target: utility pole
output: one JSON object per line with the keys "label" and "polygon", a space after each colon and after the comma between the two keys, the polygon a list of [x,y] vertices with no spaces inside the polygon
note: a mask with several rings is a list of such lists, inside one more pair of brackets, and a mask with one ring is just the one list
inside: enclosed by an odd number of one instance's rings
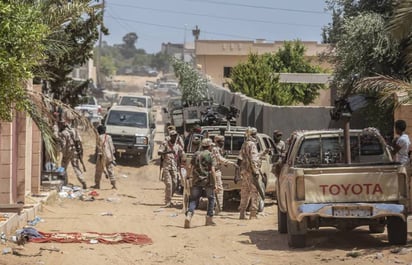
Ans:
{"label": "utility pole", "polygon": [[[97,88],[101,90],[102,82],[101,78],[102,79],[100,71],[101,65],[101,58],[102,40],[102,25],[100,25],[99,34],[99,40],[97,52],[96,57],[96,76]],[[103,25],[104,16],[105,4],[105,0],[102,0],[102,23]]]}

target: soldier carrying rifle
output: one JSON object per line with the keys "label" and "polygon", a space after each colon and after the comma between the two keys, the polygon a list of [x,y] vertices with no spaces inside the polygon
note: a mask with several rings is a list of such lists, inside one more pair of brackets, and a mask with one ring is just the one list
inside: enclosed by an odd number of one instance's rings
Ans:
{"label": "soldier carrying rifle", "polygon": [[177,143],[177,139],[178,135],[175,130],[170,130],[169,135],[165,140],[160,146],[158,151],[158,155],[161,156],[161,162],[160,166],[162,171],[161,174],[161,179],[165,184],[165,208],[173,207],[172,201],[172,197],[178,185],[179,175],[179,171],[180,167],[184,167],[185,158],[185,154],[181,145]]}
{"label": "soldier carrying rifle", "polygon": [[[82,189],[87,189],[87,185],[83,176],[83,172],[86,171],[82,159],[83,150],[81,138],[77,130],[70,125],[74,119],[73,114],[69,112],[66,112],[62,123],[60,123],[59,141],[62,152],[62,158],[61,165],[67,173],[67,168],[70,162],[79,182],[82,184]],[[81,163],[83,166],[83,171],[80,167]]]}

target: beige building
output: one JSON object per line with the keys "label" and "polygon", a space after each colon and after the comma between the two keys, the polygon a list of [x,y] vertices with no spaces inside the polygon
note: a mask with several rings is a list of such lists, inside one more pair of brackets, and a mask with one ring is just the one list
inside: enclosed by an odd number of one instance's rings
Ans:
{"label": "beige building", "polygon": [[[210,77],[213,83],[222,85],[226,82],[228,77],[229,77],[231,68],[242,62],[246,61],[250,53],[264,54],[265,53],[275,53],[284,46],[284,41],[276,41],[272,43],[266,42],[264,40],[250,41],[228,40],[198,40],[195,44],[195,49],[196,63],[198,67],[201,67],[201,71],[206,75]],[[302,43],[306,48],[306,57],[315,65],[319,65],[325,69],[332,69],[329,64],[320,62],[318,57],[321,53],[326,52],[330,45],[309,41],[302,41]]]}

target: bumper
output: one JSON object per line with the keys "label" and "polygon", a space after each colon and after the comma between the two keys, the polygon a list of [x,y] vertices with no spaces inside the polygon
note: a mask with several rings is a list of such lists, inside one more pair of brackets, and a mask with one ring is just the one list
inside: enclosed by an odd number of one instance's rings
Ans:
{"label": "bumper", "polygon": [[133,156],[137,157],[138,156],[145,155],[148,149],[148,146],[146,145],[137,145],[139,144],[130,145],[115,143],[114,143],[116,154],[120,156],[120,157],[125,155],[128,156]]}
{"label": "bumper", "polygon": [[390,216],[396,216],[400,217],[406,222],[405,206],[401,204],[381,203],[334,203],[332,204],[303,204],[298,207],[298,213],[296,217],[297,221],[301,221],[305,217],[339,218],[346,219],[356,218],[369,219],[375,219]]}

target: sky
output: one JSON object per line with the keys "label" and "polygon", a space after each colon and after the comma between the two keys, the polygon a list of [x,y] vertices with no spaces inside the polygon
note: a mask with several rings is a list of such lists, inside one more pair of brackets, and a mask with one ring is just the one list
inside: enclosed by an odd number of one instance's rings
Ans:
{"label": "sky", "polygon": [[122,39],[127,33],[134,32],[139,36],[135,47],[144,49],[148,53],[156,53],[160,51],[162,43],[184,43],[195,42],[192,33],[192,29],[198,26],[200,30],[199,40],[249,40],[264,39],[268,42],[288,40],[316,41],[320,43],[322,39],[321,35],[323,26],[327,25],[331,20],[331,13],[325,10],[325,0],[105,0],[106,6],[104,16],[104,22],[110,33],[108,36],[103,36],[103,40],[110,45],[123,43]]}

